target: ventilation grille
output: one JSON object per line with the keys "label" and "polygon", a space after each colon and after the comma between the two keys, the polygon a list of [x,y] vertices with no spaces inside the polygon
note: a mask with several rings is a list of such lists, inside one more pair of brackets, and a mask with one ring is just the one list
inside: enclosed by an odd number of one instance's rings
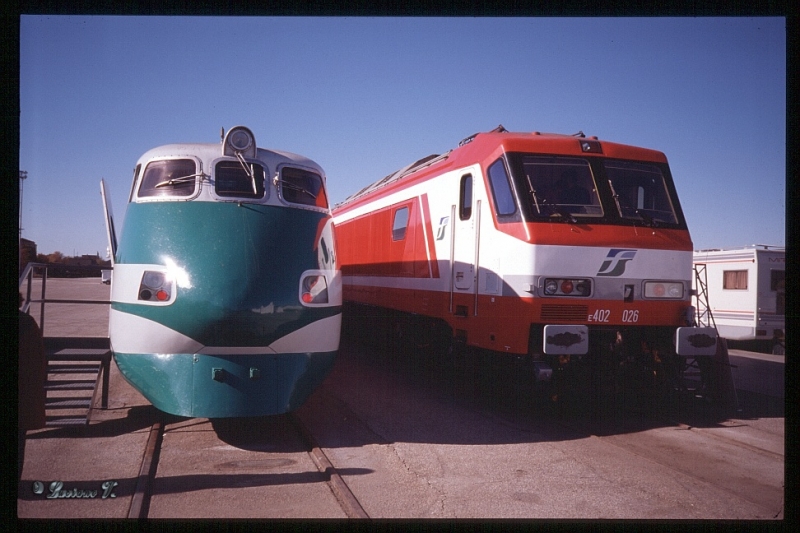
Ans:
{"label": "ventilation grille", "polygon": [[586,322],[588,313],[588,306],[564,305],[542,305],[540,319],[543,321],[569,321]]}

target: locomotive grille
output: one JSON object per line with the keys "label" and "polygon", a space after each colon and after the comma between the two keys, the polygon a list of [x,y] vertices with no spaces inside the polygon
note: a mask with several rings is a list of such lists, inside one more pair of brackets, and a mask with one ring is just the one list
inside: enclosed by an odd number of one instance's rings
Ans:
{"label": "locomotive grille", "polygon": [[543,321],[577,321],[584,322],[587,320],[588,310],[588,306],[564,305],[542,305],[540,319]]}

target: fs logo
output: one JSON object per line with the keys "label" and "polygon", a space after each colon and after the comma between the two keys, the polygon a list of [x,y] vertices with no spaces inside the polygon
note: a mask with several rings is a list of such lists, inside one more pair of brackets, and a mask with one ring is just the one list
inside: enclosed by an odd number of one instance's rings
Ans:
{"label": "fs logo", "polygon": [[625,270],[627,262],[633,260],[637,250],[627,249],[610,249],[604,261],[596,275],[599,276],[611,276],[615,277],[623,274]]}
{"label": "fs logo", "polygon": [[449,223],[450,217],[446,216],[441,218],[439,224],[437,232],[436,240],[443,240],[445,236],[445,231]]}

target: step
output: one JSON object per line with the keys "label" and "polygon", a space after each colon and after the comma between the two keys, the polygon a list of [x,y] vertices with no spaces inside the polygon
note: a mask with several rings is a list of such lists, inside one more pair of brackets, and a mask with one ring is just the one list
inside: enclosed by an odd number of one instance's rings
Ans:
{"label": "step", "polygon": [[45,390],[94,390],[95,388],[96,380],[81,380],[59,381],[48,380],[45,384]]}
{"label": "step", "polygon": [[88,424],[88,420],[84,417],[63,417],[61,418],[54,418],[46,421],[46,427],[71,426],[84,426]]}
{"label": "step", "polygon": [[77,397],[75,398],[47,398],[45,405],[45,409],[88,409],[91,405],[92,397]]}
{"label": "step", "polygon": [[62,364],[52,363],[48,365],[48,373],[60,374],[67,373],[72,373],[95,374],[99,373],[101,366],[96,363],[91,363],[82,365],[76,364]]}
{"label": "step", "polygon": [[110,360],[110,351],[101,349],[91,350],[93,349],[62,349],[55,352],[47,352],[46,357],[48,361],[99,361]]}

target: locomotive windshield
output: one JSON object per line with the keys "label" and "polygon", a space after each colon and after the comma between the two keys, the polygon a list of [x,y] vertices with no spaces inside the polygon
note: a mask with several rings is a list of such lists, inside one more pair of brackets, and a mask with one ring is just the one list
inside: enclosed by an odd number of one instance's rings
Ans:
{"label": "locomotive windshield", "polygon": [[657,166],[648,164],[619,161],[605,161],[604,166],[614,197],[618,213],[624,218],[630,218],[641,219],[647,222],[673,224],[677,224],[677,218],[671,204],[663,175]]}
{"label": "locomotive windshield", "polygon": [[[640,224],[675,228],[684,226],[667,166],[663,164],[605,159],[511,153],[507,155],[517,196],[525,219],[534,222],[538,221],[580,223]],[[490,185],[495,191],[497,180],[492,179],[492,171],[502,159],[489,166]],[[497,207],[500,222],[509,210]]]}
{"label": "locomotive windshield", "polygon": [[195,163],[192,159],[155,160],[147,164],[139,189],[138,197],[148,197],[169,196],[182,197],[191,196],[195,191],[197,172]]}
{"label": "locomotive windshield", "polygon": [[527,189],[535,216],[555,216],[599,217],[603,215],[603,211],[592,171],[587,160],[581,159],[558,157],[542,157],[524,156],[522,161]]}
{"label": "locomotive windshield", "polygon": [[220,161],[215,168],[215,191],[218,196],[244,198],[263,198],[265,193],[265,172],[263,167],[256,163],[245,163],[246,167],[238,161]]}
{"label": "locomotive windshield", "polygon": [[280,177],[281,195],[285,201],[293,203],[314,206],[327,209],[328,203],[322,179],[318,174],[301,169],[290,167],[283,167],[280,172]]}

